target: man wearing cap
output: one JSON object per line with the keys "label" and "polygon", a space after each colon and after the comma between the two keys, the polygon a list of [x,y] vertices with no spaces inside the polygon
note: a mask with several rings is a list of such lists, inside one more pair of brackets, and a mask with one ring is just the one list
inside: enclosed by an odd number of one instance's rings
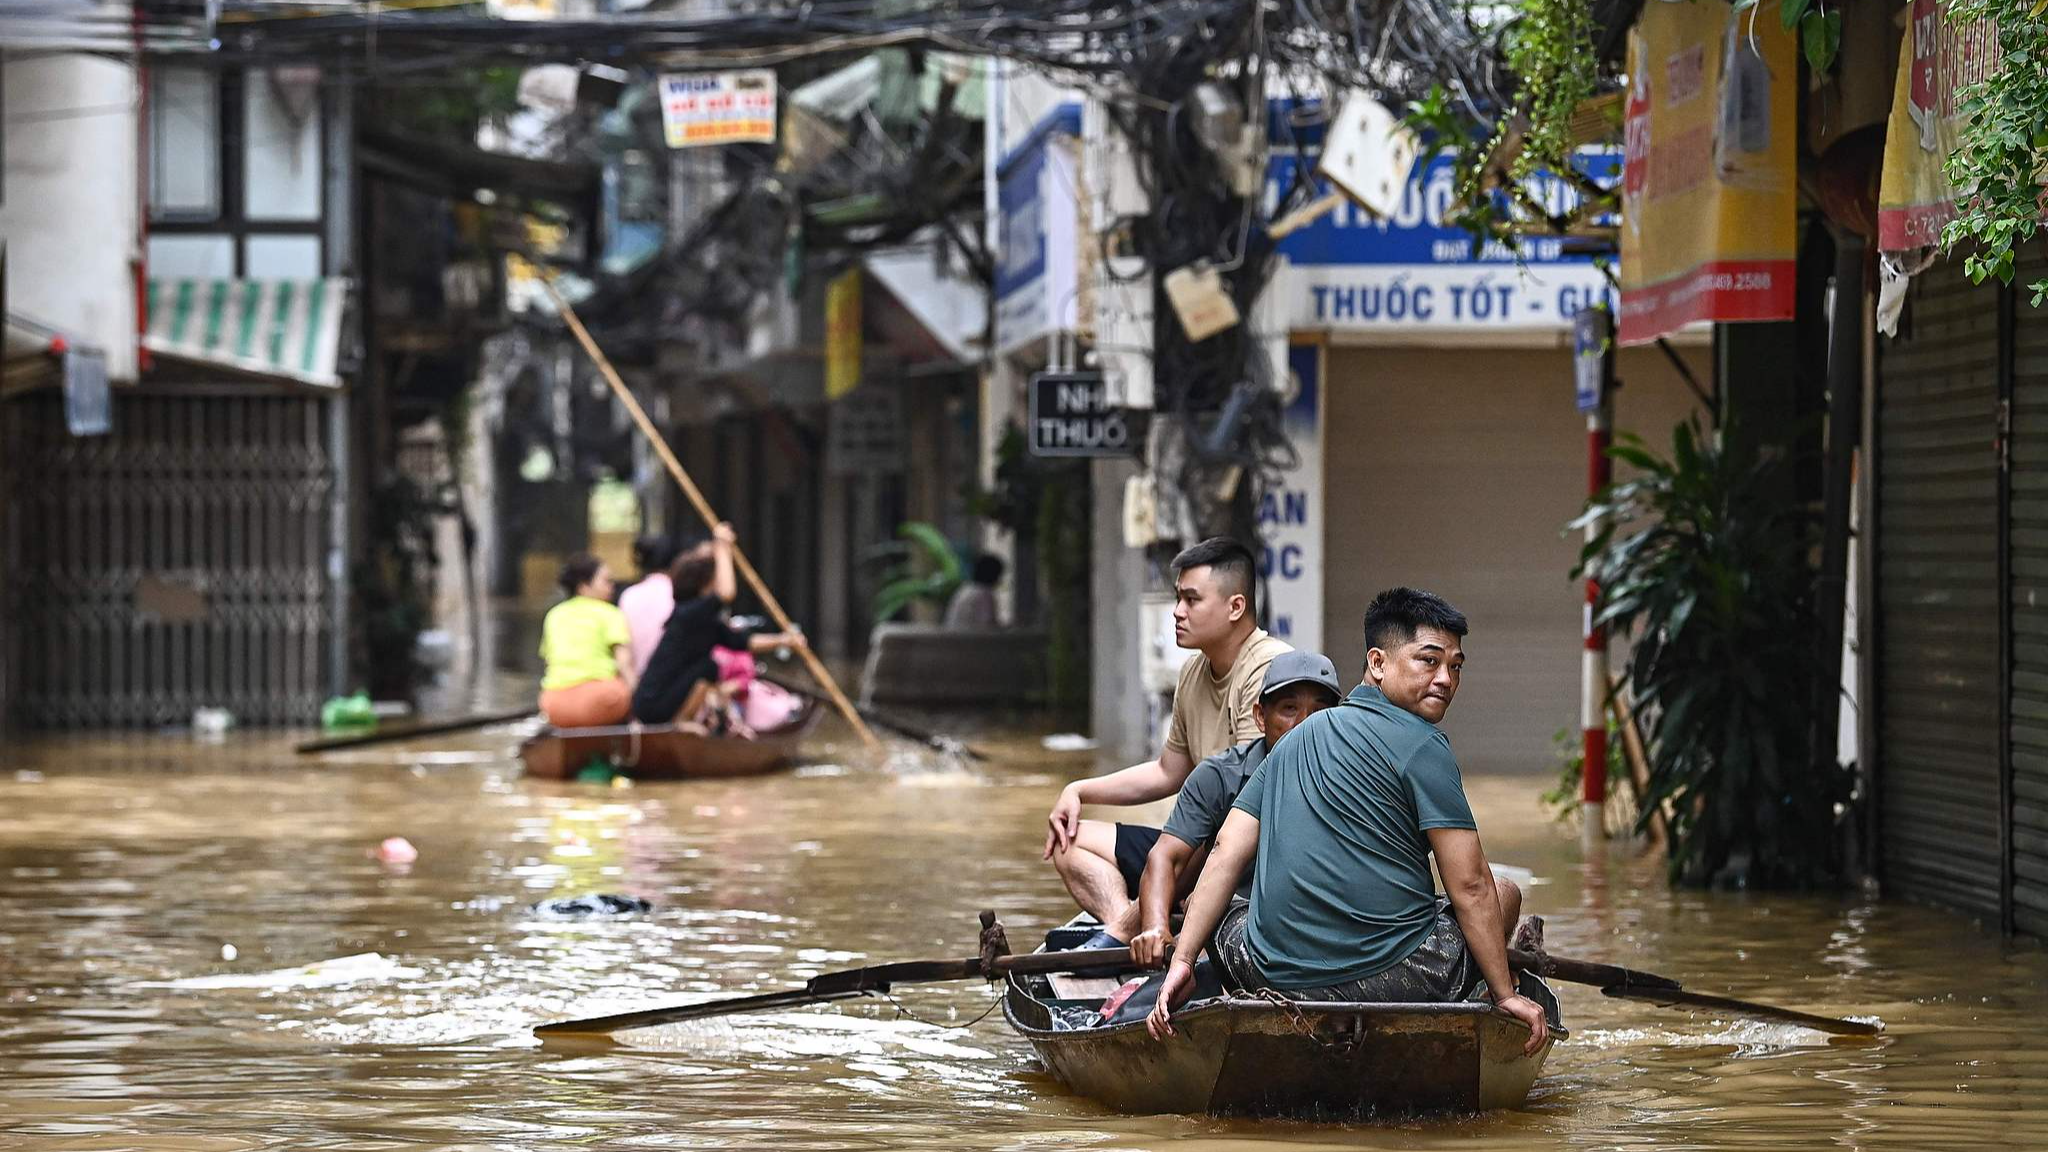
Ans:
{"label": "man wearing cap", "polygon": [[[1334,664],[1320,653],[1295,651],[1275,655],[1265,674],[1253,714],[1264,735],[1202,760],[1191,772],[1147,860],[1139,886],[1139,899],[1122,921],[1109,927],[1111,935],[1129,940],[1139,963],[1147,967],[1161,965],[1174,940],[1169,924],[1173,906],[1192,889],[1215,838],[1240,791],[1278,741],[1306,717],[1338,703],[1342,695]],[[1249,899],[1250,874],[1240,883],[1239,894]]]}

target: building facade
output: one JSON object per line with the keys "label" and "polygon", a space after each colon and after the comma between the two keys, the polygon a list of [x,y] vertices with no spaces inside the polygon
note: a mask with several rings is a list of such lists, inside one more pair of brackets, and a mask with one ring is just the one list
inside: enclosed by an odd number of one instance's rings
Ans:
{"label": "building facade", "polygon": [[9,118],[29,109],[5,139],[8,386],[0,411],[0,507],[5,507],[4,589],[8,719],[34,726],[137,726],[182,722],[200,707],[225,707],[245,722],[309,721],[348,675],[349,412],[345,385],[353,183],[348,92],[313,70],[149,66],[94,57],[56,55],[9,61],[4,70]]}

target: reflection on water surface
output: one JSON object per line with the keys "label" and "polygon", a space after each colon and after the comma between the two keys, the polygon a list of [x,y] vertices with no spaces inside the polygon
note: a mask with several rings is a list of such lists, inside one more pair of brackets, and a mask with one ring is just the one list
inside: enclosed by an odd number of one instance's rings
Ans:
{"label": "reflection on water surface", "polygon": [[[0,1144],[41,1149],[477,1148],[1082,1149],[2036,1147],[2048,1130],[2048,960],[1937,911],[1849,900],[1666,892],[1653,865],[1620,859],[1582,865],[1575,842],[1534,812],[1530,780],[1470,781],[1492,856],[1533,872],[1529,908],[1549,917],[1551,948],[1680,976],[1692,987],[1831,1013],[1881,1016],[1890,1033],[1875,1044],[1604,999],[1584,988],[1560,988],[1573,1038],[1556,1051],[1527,1111],[1340,1126],[1111,1115],[1060,1088],[1003,1025],[982,985],[905,988],[896,1003],[866,1002],[646,1030],[603,1044],[538,1047],[526,1028],[544,1019],[791,986],[816,972],[872,961],[971,953],[977,908],[996,908],[1020,944],[1070,911],[1037,854],[1052,789],[1086,762],[1042,753],[1034,740],[990,741],[990,762],[960,763],[898,745],[881,764],[827,741],[804,770],[763,780],[621,789],[521,781],[509,730],[306,762],[273,741],[200,747],[175,739],[14,743],[0,753]],[[598,891],[638,894],[656,903],[652,916],[569,922],[530,913],[537,899]],[[419,847],[409,867],[379,863],[373,850],[392,835]]]}

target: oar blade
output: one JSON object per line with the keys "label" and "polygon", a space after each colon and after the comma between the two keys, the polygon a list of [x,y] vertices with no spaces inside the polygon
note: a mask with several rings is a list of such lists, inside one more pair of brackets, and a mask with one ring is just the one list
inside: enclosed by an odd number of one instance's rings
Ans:
{"label": "oar blade", "polygon": [[1836,1035],[1859,1036],[1876,1036],[1884,1032],[1882,1023],[1843,1019],[1732,998],[1677,989],[1610,987],[1602,989],[1603,994],[1610,997],[1644,1001],[1667,1007],[1696,1007],[1714,1009],[1755,1018],[1796,1025]]}

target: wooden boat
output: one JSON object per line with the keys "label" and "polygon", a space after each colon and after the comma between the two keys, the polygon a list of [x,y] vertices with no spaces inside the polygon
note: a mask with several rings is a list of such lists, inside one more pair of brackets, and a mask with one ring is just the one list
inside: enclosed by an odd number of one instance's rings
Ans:
{"label": "wooden boat", "polygon": [[669,725],[564,729],[544,728],[522,745],[520,752],[528,776],[545,779],[569,779],[595,759],[604,758],[620,773],[639,780],[663,780],[726,778],[763,774],[790,766],[803,738],[820,714],[817,703],[808,701],[786,724],[751,739],[694,734]]}
{"label": "wooden boat", "polygon": [[[1279,1003],[1230,995],[1194,1001],[1173,1016],[1177,1034],[1162,1042],[1151,1039],[1142,1020],[1106,1026],[1061,1028],[1059,1021],[1101,1006],[1103,983],[1048,976],[1011,977],[1003,1009],[1009,1024],[1032,1044],[1048,1071],[1071,1089],[1119,1111],[1136,1114],[1200,1113],[1349,1118],[1368,1114],[1512,1108],[1523,1105],[1555,1040],[1565,1038],[1554,993],[1534,974],[1520,973],[1521,991],[1546,1009],[1553,1039],[1534,1055],[1523,1055],[1528,1027],[1482,1003]],[[1072,947],[1091,926],[1056,929],[1048,938],[1055,947]]]}

